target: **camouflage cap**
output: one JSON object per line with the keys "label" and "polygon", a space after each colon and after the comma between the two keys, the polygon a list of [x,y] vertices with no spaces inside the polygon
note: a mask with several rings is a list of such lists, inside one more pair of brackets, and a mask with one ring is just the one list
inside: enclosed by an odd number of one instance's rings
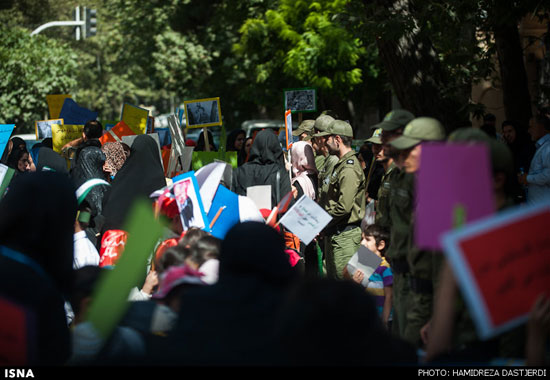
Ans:
{"label": "camouflage cap", "polygon": [[317,133],[312,136],[314,137],[318,137],[330,135],[338,135],[342,136],[353,137],[353,130],[350,124],[342,120],[335,120],[329,124],[326,131]]}
{"label": "camouflage cap", "polygon": [[369,143],[378,144],[378,145],[382,144],[381,137],[382,132],[382,128],[379,128],[375,130],[373,134],[370,138],[365,140],[364,143]]}
{"label": "camouflage cap", "polygon": [[389,143],[398,150],[403,150],[408,149],[424,141],[439,141],[445,139],[445,131],[443,126],[437,119],[429,117],[420,117],[414,119],[406,125],[402,135]]}
{"label": "camouflage cap", "polygon": [[292,132],[293,137],[294,136],[299,136],[303,133],[311,132],[313,129],[315,122],[314,120],[309,120],[309,119],[301,122],[297,129]]}
{"label": "camouflage cap", "polygon": [[327,130],[329,124],[333,122],[335,120],[332,116],[328,115],[321,115],[315,120],[314,125],[315,130],[319,131],[324,132]]}
{"label": "camouflage cap", "polygon": [[405,126],[416,117],[410,112],[406,110],[401,109],[397,109],[389,112],[385,116],[382,122],[371,126],[371,129],[376,129],[380,128],[386,131],[392,131]]}

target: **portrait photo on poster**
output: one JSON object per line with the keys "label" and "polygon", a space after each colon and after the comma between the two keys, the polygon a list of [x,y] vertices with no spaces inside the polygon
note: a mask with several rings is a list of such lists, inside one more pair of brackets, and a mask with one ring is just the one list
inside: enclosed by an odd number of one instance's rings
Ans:
{"label": "portrait photo on poster", "polygon": [[206,223],[203,217],[203,212],[197,196],[198,189],[196,189],[191,177],[180,180],[174,184],[174,192],[180,213],[183,229],[186,230],[192,227],[205,228]]}
{"label": "portrait photo on poster", "polygon": [[36,121],[35,124],[35,128],[36,136],[37,140],[41,140],[45,138],[51,138],[52,136],[52,131],[51,126],[52,124],[56,124],[60,125],[64,124],[64,120],[62,119],[51,119],[53,120],[48,120]]}
{"label": "portrait photo on poster", "polygon": [[317,108],[316,99],[316,90],[313,88],[303,88],[301,89],[288,89],[284,91],[285,104],[284,105],[286,110],[290,109],[293,112],[316,112]]}
{"label": "portrait photo on poster", "polygon": [[184,102],[184,106],[187,128],[195,128],[222,125],[220,105],[219,98],[208,98],[210,99],[205,99],[189,101]]}

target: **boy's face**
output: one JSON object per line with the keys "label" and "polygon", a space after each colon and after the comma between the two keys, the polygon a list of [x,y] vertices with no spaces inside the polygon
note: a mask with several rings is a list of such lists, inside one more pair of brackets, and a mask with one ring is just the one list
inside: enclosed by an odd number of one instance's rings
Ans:
{"label": "boy's face", "polygon": [[381,256],[381,254],[379,250],[379,246],[376,243],[376,239],[372,236],[367,236],[363,235],[363,239],[361,243],[363,245],[371,251],[379,256]]}

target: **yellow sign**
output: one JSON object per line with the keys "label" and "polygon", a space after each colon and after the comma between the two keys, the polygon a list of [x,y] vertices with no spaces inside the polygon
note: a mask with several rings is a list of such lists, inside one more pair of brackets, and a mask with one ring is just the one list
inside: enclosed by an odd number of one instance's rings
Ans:
{"label": "yellow sign", "polygon": [[71,98],[71,95],[67,94],[59,94],[55,95],[48,95],[47,94],[46,99],[49,109],[50,119],[58,119],[64,102],[66,98]]}
{"label": "yellow sign", "polygon": [[52,124],[51,126],[52,138],[53,150],[57,152],[57,153],[61,153],[61,148],[69,142],[82,137],[84,125],[66,125]]}
{"label": "yellow sign", "polygon": [[146,132],[147,123],[149,111],[145,109],[125,103],[123,107],[122,112],[121,120],[125,122],[136,135],[145,134]]}

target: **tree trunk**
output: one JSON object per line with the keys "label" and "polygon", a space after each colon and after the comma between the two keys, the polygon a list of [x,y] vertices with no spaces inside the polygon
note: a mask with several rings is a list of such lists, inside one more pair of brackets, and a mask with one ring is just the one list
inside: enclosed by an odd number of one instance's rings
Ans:
{"label": "tree trunk", "polygon": [[495,25],[493,29],[498,55],[503,96],[506,118],[517,121],[522,128],[526,129],[532,114],[532,107],[527,78],[523,57],[523,53],[517,23],[504,25]]}

